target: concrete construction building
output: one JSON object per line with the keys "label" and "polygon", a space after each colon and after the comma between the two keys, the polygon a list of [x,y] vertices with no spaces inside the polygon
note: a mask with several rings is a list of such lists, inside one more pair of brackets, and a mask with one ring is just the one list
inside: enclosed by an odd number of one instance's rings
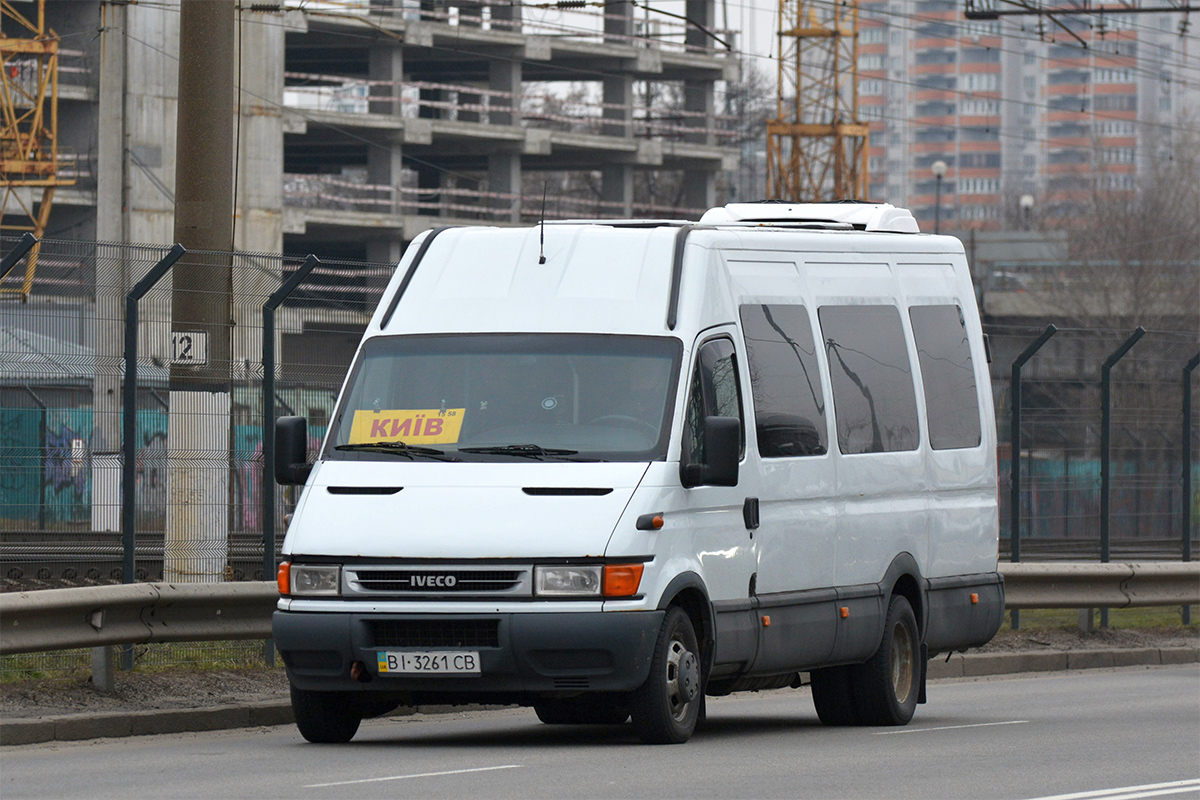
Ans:
{"label": "concrete construction building", "polygon": [[961,0],[861,0],[859,67],[860,114],[870,122],[870,196],[911,208],[926,230],[932,229],[938,185],[931,166],[940,160],[948,166],[941,182],[940,220],[951,228],[1001,229],[1027,227],[1031,220],[1077,216],[1093,190],[1132,191],[1156,159],[1166,159],[1182,131],[1195,128],[1200,106],[1200,45],[1182,13],[1083,14],[1058,16],[1061,26],[1039,17],[1006,17],[996,21],[966,21]]}
{"label": "concrete construction building", "polygon": [[[687,0],[688,25],[669,16],[651,16],[625,1],[607,3],[602,12],[575,2],[565,11],[540,5],[414,0],[292,1],[279,4],[242,4],[238,12],[240,97],[237,119],[236,247],[256,252],[317,253],[395,263],[407,241],[433,225],[486,221],[503,224],[536,221],[545,205],[547,217],[679,216],[715,205],[718,175],[736,168],[738,150],[728,146],[727,119],[716,114],[724,82],[737,78],[738,63],[713,37],[713,0]],[[169,243],[172,231],[179,1],[141,4],[75,0],[47,3],[48,25],[60,36],[59,141],[76,184],[58,192],[46,236],[121,242]],[[663,203],[638,190],[650,173],[669,176],[673,193]],[[568,201],[563,185],[586,186],[590,201]]]}

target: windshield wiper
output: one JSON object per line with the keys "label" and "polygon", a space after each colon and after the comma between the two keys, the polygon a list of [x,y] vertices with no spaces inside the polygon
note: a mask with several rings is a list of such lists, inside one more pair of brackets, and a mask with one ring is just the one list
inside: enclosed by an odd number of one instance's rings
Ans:
{"label": "windshield wiper", "polygon": [[411,461],[417,456],[426,457],[443,461],[458,461],[459,459],[446,455],[445,451],[434,448],[419,446],[412,446],[400,441],[393,442],[378,442],[338,445],[334,449],[339,451],[376,452],[408,457]]}
{"label": "windshield wiper", "polygon": [[510,445],[483,447],[460,447],[458,452],[481,454],[504,455],[542,459],[576,455],[578,450],[551,448],[545,448],[536,444],[514,444]]}

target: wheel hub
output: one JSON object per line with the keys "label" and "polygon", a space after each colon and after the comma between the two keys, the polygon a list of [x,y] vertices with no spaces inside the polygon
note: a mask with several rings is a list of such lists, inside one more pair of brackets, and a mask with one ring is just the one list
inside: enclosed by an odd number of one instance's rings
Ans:
{"label": "wheel hub", "polygon": [[891,647],[891,675],[895,697],[901,703],[906,702],[913,688],[915,670],[912,652],[912,640],[907,627],[902,624],[896,624],[893,633]]}
{"label": "wheel hub", "polygon": [[700,674],[697,657],[681,641],[675,640],[670,643],[666,667],[666,692],[671,714],[676,720],[681,720],[686,716],[689,705],[699,693]]}
{"label": "wheel hub", "polygon": [[694,654],[686,650],[680,661],[680,688],[685,700],[689,702],[695,698],[699,691],[699,676],[698,661]]}

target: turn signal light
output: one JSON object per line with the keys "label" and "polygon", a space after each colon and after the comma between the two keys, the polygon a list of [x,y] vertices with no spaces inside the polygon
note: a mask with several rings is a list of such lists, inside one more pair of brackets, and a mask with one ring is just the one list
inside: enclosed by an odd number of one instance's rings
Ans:
{"label": "turn signal light", "polygon": [[279,564],[277,575],[277,583],[280,594],[287,597],[290,593],[290,562],[284,561]]}
{"label": "turn signal light", "polygon": [[971,604],[977,604],[979,601],[979,595],[976,593],[970,593],[970,600]]}
{"label": "turn signal light", "polygon": [[604,570],[603,595],[607,597],[628,597],[637,594],[644,568],[644,564],[615,564],[605,565]]}

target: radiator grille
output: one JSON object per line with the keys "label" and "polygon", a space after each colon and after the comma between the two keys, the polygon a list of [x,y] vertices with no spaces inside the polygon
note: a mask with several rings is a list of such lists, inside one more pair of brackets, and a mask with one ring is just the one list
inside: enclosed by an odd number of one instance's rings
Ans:
{"label": "radiator grille", "polygon": [[499,646],[498,619],[467,619],[437,620],[386,619],[366,621],[373,647],[392,647],[426,649],[441,648],[483,648]]}
{"label": "radiator grille", "polygon": [[353,594],[434,595],[530,595],[530,571],[529,567],[514,569],[444,567],[420,567],[386,568],[369,566],[348,569],[348,591]]}

